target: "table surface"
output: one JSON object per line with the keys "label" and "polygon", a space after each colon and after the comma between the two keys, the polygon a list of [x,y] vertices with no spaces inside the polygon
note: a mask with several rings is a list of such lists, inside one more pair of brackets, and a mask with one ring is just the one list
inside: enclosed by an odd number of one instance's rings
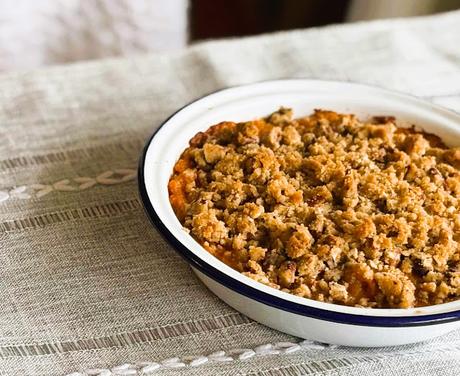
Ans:
{"label": "table surface", "polygon": [[250,38],[204,43],[174,54],[145,56],[131,59],[107,60],[0,76],[0,375],[128,374],[171,373],[198,375],[233,374],[276,375],[457,375],[460,364],[460,331],[419,345],[378,349],[357,349],[328,346],[305,342],[255,323],[222,303],[202,286],[187,266],[152,228],[143,212],[137,195],[136,176],[137,160],[146,139],[166,117],[189,101],[220,88],[268,79],[302,77],[363,82],[409,93],[460,111],[460,11],[431,17],[373,22],[288,32]]}

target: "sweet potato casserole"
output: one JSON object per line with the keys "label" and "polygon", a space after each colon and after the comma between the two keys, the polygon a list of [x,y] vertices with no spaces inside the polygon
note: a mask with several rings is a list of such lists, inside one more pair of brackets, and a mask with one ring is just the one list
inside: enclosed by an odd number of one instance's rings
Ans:
{"label": "sweet potato casserole", "polygon": [[317,110],[310,116],[293,120],[291,110],[283,108],[265,118],[241,123],[223,122],[194,137],[175,165],[169,184],[170,201],[177,216],[185,228],[206,250],[245,275],[268,286],[300,296],[326,302],[364,307],[404,308],[437,304],[460,299],[460,214],[459,209],[460,187],[460,149],[446,147],[438,137],[413,129],[398,128],[391,117],[376,117],[367,122],[361,122],[353,115]]}

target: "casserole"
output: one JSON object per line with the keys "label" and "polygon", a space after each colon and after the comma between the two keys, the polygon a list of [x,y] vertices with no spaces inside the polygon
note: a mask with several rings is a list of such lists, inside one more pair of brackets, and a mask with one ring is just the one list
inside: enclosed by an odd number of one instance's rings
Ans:
{"label": "casserole", "polygon": [[140,161],[139,170],[139,186],[142,202],[150,219],[162,234],[189,263],[195,272],[208,288],[231,306],[255,320],[271,327],[296,336],[327,343],[355,346],[380,346],[397,345],[421,341],[460,327],[460,301],[424,307],[405,309],[382,309],[350,307],[316,301],[299,297],[268,287],[240,274],[211,255],[186,232],[175,215],[169,201],[167,185],[173,166],[194,135],[223,120],[238,121],[265,116],[281,105],[287,105],[293,108],[297,117],[307,115],[317,108],[329,109],[339,112],[352,113],[363,119],[379,115],[391,115],[396,117],[398,126],[406,127],[415,124],[427,132],[436,134],[449,146],[460,146],[460,115],[409,96],[363,85],[338,82],[300,79],[262,82],[223,90],[197,100],[180,110],[163,123],[147,144]]}

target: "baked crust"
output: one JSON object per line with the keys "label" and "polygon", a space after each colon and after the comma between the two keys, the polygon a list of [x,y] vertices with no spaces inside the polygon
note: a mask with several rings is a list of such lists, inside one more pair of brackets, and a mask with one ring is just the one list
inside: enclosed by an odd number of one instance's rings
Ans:
{"label": "baked crust", "polygon": [[248,277],[277,289],[321,301],[354,306],[404,308],[437,304],[460,298],[460,217],[459,210],[460,184],[460,149],[446,147],[437,136],[411,129],[397,128],[393,117],[376,117],[368,122],[361,122],[353,115],[317,110],[310,116],[293,120],[291,109],[282,108],[265,118],[241,123],[223,122],[194,137],[175,165],[169,184],[170,201],[180,222],[206,250]]}

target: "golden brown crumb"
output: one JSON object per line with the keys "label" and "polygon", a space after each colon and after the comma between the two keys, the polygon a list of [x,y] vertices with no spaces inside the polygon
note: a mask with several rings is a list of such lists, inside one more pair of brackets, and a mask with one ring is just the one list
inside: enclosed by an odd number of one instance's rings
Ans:
{"label": "golden brown crumb", "polygon": [[439,137],[411,129],[397,128],[393,117],[376,117],[367,122],[361,122],[354,116],[319,110],[308,117],[293,119],[291,110],[283,108],[266,118],[240,123],[224,122],[196,135],[175,166],[169,185],[171,204],[185,228],[210,252],[245,275],[267,285],[296,295],[321,301],[363,307],[403,308],[443,303],[460,298],[460,217],[459,208],[460,186],[460,148],[446,148]]}

